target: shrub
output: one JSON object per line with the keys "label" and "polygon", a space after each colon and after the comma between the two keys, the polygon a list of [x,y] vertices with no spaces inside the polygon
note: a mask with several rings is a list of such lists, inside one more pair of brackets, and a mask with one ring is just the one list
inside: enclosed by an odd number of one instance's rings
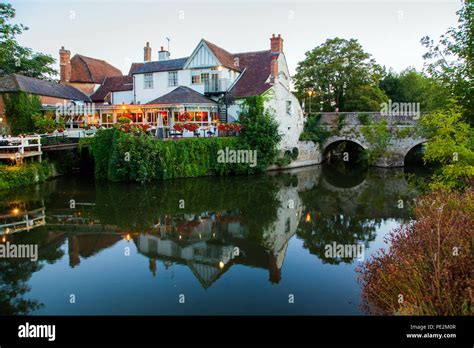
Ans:
{"label": "shrub", "polygon": [[463,193],[453,192],[435,192],[418,199],[414,212],[416,221],[401,227],[391,232],[385,240],[390,246],[388,251],[381,250],[371,259],[358,268],[359,280],[362,285],[363,308],[367,312],[373,314],[434,315],[474,315],[473,299],[472,260],[471,249],[474,227],[474,189]]}
{"label": "shrub", "polygon": [[386,150],[391,140],[391,136],[386,119],[383,119],[379,122],[374,122],[367,126],[360,127],[360,130],[366,140],[372,145],[370,149],[366,151],[368,163],[372,165],[381,157],[386,154]]}
{"label": "shrub", "polygon": [[324,128],[320,124],[321,114],[316,114],[314,115],[309,115],[306,122],[305,121],[304,129],[300,136],[299,140],[304,141],[312,141],[320,144],[330,136],[330,132]]}
{"label": "shrub", "polygon": [[339,114],[337,122],[337,126],[338,130],[341,130],[345,124],[346,114],[340,113],[342,114]]}
{"label": "shrub", "polygon": [[12,166],[0,165],[0,189],[11,189],[30,185],[45,181],[50,177],[51,173],[49,164],[45,161],[41,163],[36,163],[24,164],[17,166]]}
{"label": "shrub", "polygon": [[88,145],[95,162],[95,175],[97,179],[107,179],[111,181],[128,181],[145,182],[164,179],[184,177],[193,177],[211,175],[224,175],[243,172],[248,164],[218,163],[218,150],[233,149],[238,149],[238,138],[234,137],[224,138],[196,138],[182,139],[178,141],[161,141],[142,133],[126,133],[117,129],[98,130],[93,142]]}
{"label": "shrub", "polygon": [[291,154],[291,158],[294,160],[296,160],[298,157],[299,153],[299,149],[297,147],[293,147]]}
{"label": "shrub", "polygon": [[64,129],[64,123],[61,118],[60,120],[61,121],[57,123],[51,114],[47,113],[48,114],[36,114],[32,116],[32,119],[34,123],[34,128],[35,132],[41,134],[54,132],[55,130],[59,130]]}

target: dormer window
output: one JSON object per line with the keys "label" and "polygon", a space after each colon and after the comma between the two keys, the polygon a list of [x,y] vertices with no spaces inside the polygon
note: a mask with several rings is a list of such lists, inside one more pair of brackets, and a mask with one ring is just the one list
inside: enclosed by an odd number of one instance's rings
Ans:
{"label": "dormer window", "polygon": [[153,89],[153,73],[147,73],[145,74],[144,75],[144,89]]}

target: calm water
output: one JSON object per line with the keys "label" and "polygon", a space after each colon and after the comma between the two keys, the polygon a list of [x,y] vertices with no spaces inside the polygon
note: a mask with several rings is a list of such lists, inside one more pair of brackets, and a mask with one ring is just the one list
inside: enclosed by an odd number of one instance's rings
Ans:
{"label": "calm water", "polygon": [[[145,185],[94,183],[86,179],[61,178],[27,190],[0,193],[0,228],[26,230],[11,234],[1,243],[38,244],[39,258],[37,262],[23,259],[0,259],[0,314],[53,314],[58,315],[107,314],[320,314],[325,315],[360,314],[360,289],[354,269],[361,262],[352,258],[331,258],[325,256],[325,244],[364,244],[365,258],[384,245],[383,237],[391,229],[410,219],[408,204],[417,194],[408,185],[402,170],[354,170],[325,166],[315,166],[297,170],[247,177],[186,179]],[[403,210],[398,205],[400,198],[405,202]],[[75,303],[70,303],[71,295],[75,296]],[[294,303],[289,303],[290,295],[294,296]]]}

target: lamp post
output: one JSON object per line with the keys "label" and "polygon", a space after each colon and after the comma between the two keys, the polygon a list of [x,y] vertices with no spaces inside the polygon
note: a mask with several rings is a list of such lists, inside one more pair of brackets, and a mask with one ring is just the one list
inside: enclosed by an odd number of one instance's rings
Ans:
{"label": "lamp post", "polygon": [[307,92],[309,99],[309,116],[311,113],[311,97],[313,96],[314,92],[313,88],[311,88],[313,87],[309,88]]}

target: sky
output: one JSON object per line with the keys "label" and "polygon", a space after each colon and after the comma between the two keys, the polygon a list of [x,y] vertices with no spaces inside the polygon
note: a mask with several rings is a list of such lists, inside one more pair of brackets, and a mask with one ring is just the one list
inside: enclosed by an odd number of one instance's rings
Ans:
{"label": "sky", "polygon": [[126,0],[86,1],[58,0],[9,0],[17,12],[14,22],[26,25],[30,29],[18,37],[19,43],[35,51],[50,54],[58,60],[60,46],[65,46],[73,55],[77,53],[109,62],[126,74],[132,62],[143,62],[143,46],[148,40],[153,50],[152,60],[156,60],[160,46],[169,47],[166,38],[170,39],[171,59],[189,56],[202,37],[232,53],[265,50],[270,48],[270,38],[273,33],[282,35],[284,39],[284,51],[291,74],[294,74],[298,62],[304,59],[306,52],[321,44],[327,39],[336,37],[357,39],[366,51],[381,65],[399,72],[410,66],[420,70],[424,67],[422,55],[426,52],[419,40],[426,35],[436,39],[452,26],[457,26],[456,12],[460,7],[460,0],[404,1],[332,1],[242,0],[238,1],[144,0],[132,1]]}

